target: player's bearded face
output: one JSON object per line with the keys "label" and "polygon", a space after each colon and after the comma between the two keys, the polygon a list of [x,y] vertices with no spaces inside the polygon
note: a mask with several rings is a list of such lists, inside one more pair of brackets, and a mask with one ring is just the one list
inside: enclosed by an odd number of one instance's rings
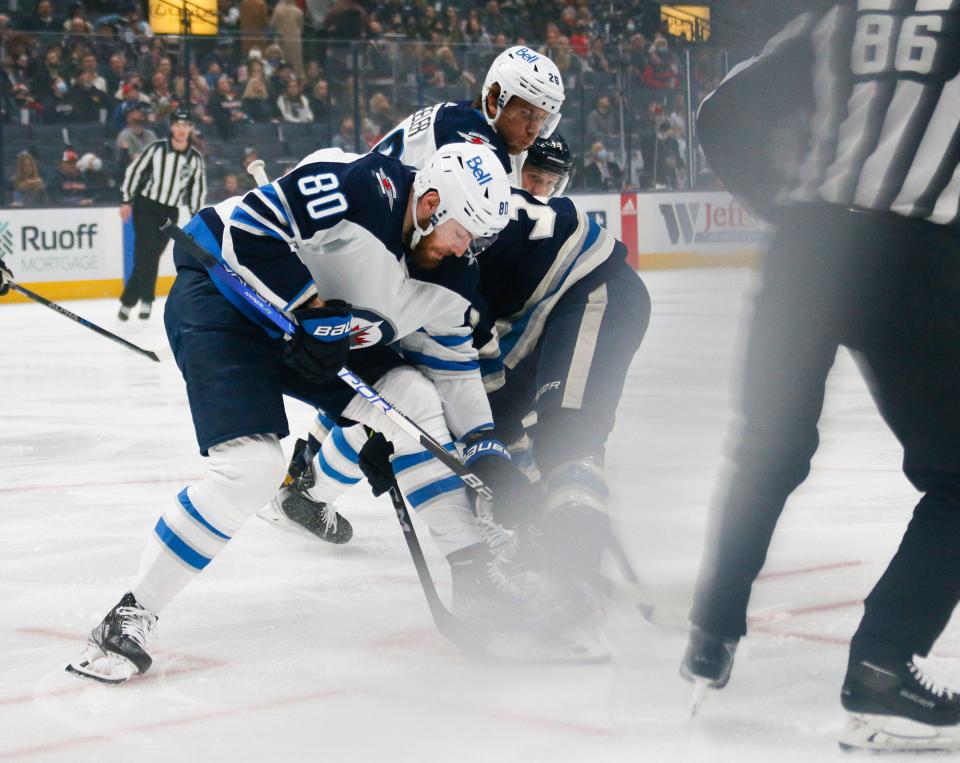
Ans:
{"label": "player's bearded face", "polygon": [[460,223],[452,219],[446,221],[433,230],[429,235],[422,237],[412,252],[413,261],[420,267],[426,269],[435,269],[446,256],[463,256],[467,250],[472,238],[470,234]]}

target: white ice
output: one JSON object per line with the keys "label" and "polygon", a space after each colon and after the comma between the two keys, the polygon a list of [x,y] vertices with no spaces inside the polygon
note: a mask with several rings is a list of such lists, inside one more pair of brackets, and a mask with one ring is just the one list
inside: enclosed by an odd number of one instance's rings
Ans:
{"label": "white ice", "polygon": [[[172,360],[156,365],[35,304],[0,306],[3,353],[0,382],[0,760],[55,761],[469,761],[847,761],[835,743],[844,718],[838,700],[848,640],[861,613],[861,601],[895,549],[917,496],[899,472],[900,449],[881,421],[848,355],[842,352],[830,381],[821,445],[811,477],[789,503],[752,602],[753,629],[741,648],[729,688],[711,695],[694,722],[688,718],[689,687],[676,676],[685,636],[681,630],[649,625],[624,603],[611,608],[608,633],[616,658],[605,666],[505,666],[467,660],[434,630],[391,506],[356,487],[339,505],[356,527],[352,543],[337,548],[251,520],[215,562],[163,613],[149,676],[114,689],[80,680],[62,671],[83,645],[87,633],[128,587],[144,540],[165,503],[202,472],[181,379]],[[742,306],[752,284],[749,271],[702,271],[645,273],[655,306],[649,333],[632,368],[608,454],[616,523],[634,565],[655,592],[669,620],[683,621],[699,557],[705,519],[726,438]],[[117,323],[114,301],[72,301],[67,307],[150,349],[165,347],[160,310],[150,322]],[[954,622],[937,645],[930,667],[946,681],[960,679],[960,632]],[[445,565],[419,528],[442,594],[450,594]],[[294,431],[307,426],[311,412],[295,403],[287,408]]]}

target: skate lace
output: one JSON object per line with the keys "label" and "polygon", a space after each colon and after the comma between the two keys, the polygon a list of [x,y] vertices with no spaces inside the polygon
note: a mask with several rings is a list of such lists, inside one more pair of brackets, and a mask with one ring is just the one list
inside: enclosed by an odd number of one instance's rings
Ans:
{"label": "skate lace", "polygon": [[121,619],[121,631],[122,635],[129,637],[135,641],[140,647],[144,647],[148,637],[156,636],[157,630],[157,616],[153,613],[140,607],[118,607],[117,614]]}
{"label": "skate lace", "polygon": [[519,599],[530,599],[532,596],[531,591],[526,587],[520,585],[515,576],[507,572],[502,562],[495,558],[486,564],[486,572],[488,577],[499,590],[512,598]]}
{"label": "skate lace", "polygon": [[321,514],[324,524],[325,530],[329,533],[337,532],[338,516],[338,512],[333,508],[332,504],[323,503],[321,510]]}
{"label": "skate lace", "polygon": [[944,686],[933,679],[929,676],[914,663],[910,662],[907,667],[912,675],[923,688],[935,696],[939,698],[953,699],[954,694]]}

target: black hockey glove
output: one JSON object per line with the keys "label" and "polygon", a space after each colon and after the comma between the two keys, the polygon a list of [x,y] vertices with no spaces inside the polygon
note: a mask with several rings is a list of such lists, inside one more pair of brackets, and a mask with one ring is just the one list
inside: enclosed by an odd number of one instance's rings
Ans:
{"label": "black hockey glove", "polygon": [[8,292],[10,287],[10,283],[13,279],[13,273],[6,265],[2,259],[0,259],[0,296],[6,295]]}
{"label": "black hockey glove", "polygon": [[347,360],[349,350],[352,319],[351,306],[342,300],[330,300],[322,307],[305,307],[292,311],[298,322],[297,330],[292,339],[283,345],[283,357],[286,364],[309,380],[317,382],[325,381],[335,376]]}
{"label": "black hockey glove", "polygon": [[393,446],[381,433],[374,433],[363,446],[359,453],[359,466],[370,486],[374,496],[379,496],[389,491],[395,481],[395,476],[389,458],[394,452]]}
{"label": "black hockey glove", "polygon": [[494,434],[491,429],[473,436],[468,437],[464,444],[464,465],[481,479],[492,491],[494,499],[491,509],[494,519],[509,529],[514,527],[533,510],[537,493],[529,481],[512,462],[508,449]]}

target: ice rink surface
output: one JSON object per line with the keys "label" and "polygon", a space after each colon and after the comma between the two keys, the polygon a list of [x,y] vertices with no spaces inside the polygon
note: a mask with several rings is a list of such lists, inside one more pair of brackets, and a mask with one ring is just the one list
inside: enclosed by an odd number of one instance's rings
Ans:
{"label": "ice rink surface", "polygon": [[[114,689],[77,679],[62,670],[83,646],[87,633],[128,588],[144,542],[165,502],[202,473],[180,374],[172,361],[156,365],[39,306],[0,306],[3,352],[0,375],[0,760],[49,761],[486,761],[622,761],[761,762],[851,760],[835,746],[844,718],[838,702],[847,649],[864,597],[896,548],[917,496],[899,472],[900,449],[881,421],[849,355],[841,352],[830,381],[820,447],[811,476],[789,503],[752,601],[752,633],[741,645],[730,686],[709,698],[695,722],[688,718],[689,687],[676,674],[686,635],[680,630],[649,625],[624,603],[611,608],[607,630],[616,658],[603,666],[504,666],[465,659],[434,630],[391,506],[358,486],[338,504],[356,528],[353,542],[338,548],[251,520],[219,557],[162,615],[149,675]],[[650,330],[631,370],[608,455],[614,519],[630,558],[672,618],[681,619],[689,600],[728,426],[739,327],[753,279],[748,270],[645,273],[654,304]],[[69,308],[152,350],[166,347],[159,310],[150,322],[117,323],[115,300],[69,302]],[[960,629],[954,621],[927,662],[937,677],[960,684]],[[419,532],[443,596],[450,594],[446,568],[422,525]],[[294,402],[287,409],[294,432],[307,427],[311,411]]]}

